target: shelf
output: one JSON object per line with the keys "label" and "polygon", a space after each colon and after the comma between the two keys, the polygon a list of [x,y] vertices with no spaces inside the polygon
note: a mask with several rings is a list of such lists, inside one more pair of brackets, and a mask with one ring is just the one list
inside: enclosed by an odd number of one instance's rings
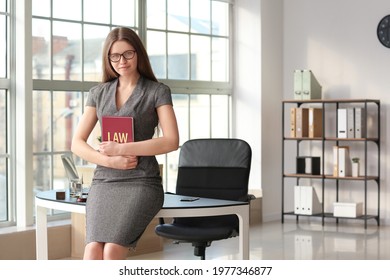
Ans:
{"label": "shelf", "polygon": [[321,218],[323,216],[322,213],[312,215],[300,214],[296,214],[292,211],[290,212],[285,212],[284,215],[300,216],[306,216],[315,217],[319,217]]}
{"label": "shelf", "polygon": [[320,99],[302,100],[298,100],[294,99],[292,100],[283,100],[283,103],[374,103],[379,104],[380,102],[380,100],[372,99]]}
{"label": "shelf", "polygon": [[[376,219],[378,227],[380,223],[380,182],[381,146],[380,140],[381,132],[381,109],[380,100],[372,99],[328,99],[296,100],[282,100],[282,164],[283,168],[282,175],[282,224],[284,215],[291,215],[296,216],[298,222],[299,216],[306,216],[321,217],[323,226],[325,218],[346,219],[355,219],[364,220],[364,227],[367,228],[367,219]],[[373,181],[378,186],[377,193],[377,215],[363,215],[355,218],[341,217],[334,217],[332,213],[322,213],[314,215],[295,214],[294,212],[285,212],[285,182],[287,178],[297,179],[295,185],[299,185],[299,179],[320,180],[320,182],[315,182],[317,189],[320,185],[322,197],[322,201],[330,201],[326,197],[331,190],[328,186],[334,187],[335,193],[334,200],[339,201],[339,192],[345,192],[348,188],[353,189],[363,187],[364,194],[363,212],[367,214],[368,204],[371,203],[367,200],[369,181],[371,186]],[[350,176],[344,177],[333,176],[330,164],[334,163],[334,156],[329,145],[338,146],[351,146],[353,150],[359,151],[364,154],[363,169],[363,174],[373,173],[378,175],[366,175],[355,177]],[[364,118],[366,133],[364,138],[338,138],[337,130],[338,126],[338,108],[363,107],[365,111]],[[313,108],[321,108],[322,112],[321,124],[321,131],[317,131],[316,135],[321,137],[307,137],[309,134],[303,133],[306,137],[292,137],[289,135],[303,135],[301,134],[289,134],[296,131],[296,124],[291,121],[291,117],[295,117],[294,111],[289,110],[296,107]],[[286,142],[291,148],[291,144],[296,144],[294,151],[296,157],[309,157],[314,154],[318,157],[320,151],[321,167],[320,172],[316,171],[314,173],[321,173],[321,175],[286,173],[284,162],[287,158],[291,164],[295,155],[285,154]],[[286,121],[285,115],[289,111],[290,118],[289,127],[289,132],[285,129]],[[378,171],[368,172],[368,167],[374,165]],[[297,165],[295,170],[290,168],[290,170],[297,171],[307,171],[307,169],[298,169]],[[378,149],[373,149],[370,143],[376,145]],[[372,121],[368,120],[375,115],[376,120]],[[326,174],[326,170],[331,171],[331,174]],[[305,118],[305,126],[309,125]],[[291,179],[287,185],[292,185]],[[340,182],[343,182],[342,187],[340,189]],[[312,119],[314,123],[314,114],[313,112]],[[333,161],[328,160],[333,156]],[[295,143],[288,143],[290,141],[295,141]],[[294,196],[297,194],[294,188]],[[330,127],[333,131],[328,131]],[[302,122],[302,115],[300,119]],[[314,143],[312,146],[310,142]]]}
{"label": "shelf", "polygon": [[366,138],[346,138],[328,137],[323,138],[321,137],[284,137],[284,140],[306,141],[323,141],[321,140],[328,141],[351,141],[360,142],[367,141],[378,142],[379,140],[379,139],[374,137]]}
{"label": "shelf", "polygon": [[377,176],[364,176],[354,177],[350,176],[342,177],[338,177],[331,175],[324,175],[326,176],[320,175],[305,174],[301,174],[289,173],[291,174],[286,174],[282,175],[285,177],[292,178],[302,178],[317,179],[321,179],[326,178],[324,179],[343,180],[355,180],[359,181],[372,180],[377,180],[380,178]]}
{"label": "shelf", "polygon": [[356,217],[337,217],[332,214],[334,213],[324,213],[324,215],[326,218],[343,219],[358,219],[362,220],[373,219],[375,218],[376,220],[378,217],[379,216],[371,215],[363,215]]}
{"label": "shelf", "polygon": [[325,177],[321,175],[304,174],[295,174],[291,173],[289,174],[284,174],[284,177],[297,178],[306,178],[317,179],[321,179]]}
{"label": "shelf", "polygon": [[374,215],[363,215],[356,217],[337,217],[332,214],[334,213],[328,213],[328,212],[323,214],[321,213],[313,215],[297,214],[296,214],[292,211],[290,212],[285,212],[284,215],[296,216],[300,216],[317,217],[321,217],[337,219],[356,219],[363,220],[374,219],[378,219],[378,216]]}
{"label": "shelf", "polygon": [[331,175],[325,175],[326,180],[327,179],[344,180],[358,180],[362,181],[369,180],[377,180],[380,178],[377,176],[364,176],[354,177],[350,176],[342,177],[338,177]]}
{"label": "shelf", "polygon": [[379,139],[374,137],[366,138],[341,138],[331,137],[327,137],[323,140],[328,141],[359,141],[367,141],[378,142],[379,140]]}
{"label": "shelf", "polygon": [[321,141],[325,139],[321,137],[299,137],[301,138],[295,137],[285,137],[284,140],[300,140],[315,141]]}

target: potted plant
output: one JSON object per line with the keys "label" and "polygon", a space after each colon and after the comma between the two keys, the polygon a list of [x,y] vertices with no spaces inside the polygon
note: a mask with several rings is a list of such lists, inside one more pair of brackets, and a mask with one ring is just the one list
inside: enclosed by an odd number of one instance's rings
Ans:
{"label": "potted plant", "polygon": [[354,157],[353,159],[352,157],[352,176],[354,177],[358,177],[359,175],[359,163],[360,159],[358,157]]}

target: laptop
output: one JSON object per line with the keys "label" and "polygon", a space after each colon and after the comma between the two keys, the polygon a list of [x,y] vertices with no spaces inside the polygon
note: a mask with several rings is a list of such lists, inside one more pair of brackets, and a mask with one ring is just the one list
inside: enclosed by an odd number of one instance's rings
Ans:
{"label": "laptop", "polygon": [[67,154],[62,154],[61,157],[66,173],[69,180],[69,182],[79,181],[80,179],[75,165],[73,159],[71,155]]}

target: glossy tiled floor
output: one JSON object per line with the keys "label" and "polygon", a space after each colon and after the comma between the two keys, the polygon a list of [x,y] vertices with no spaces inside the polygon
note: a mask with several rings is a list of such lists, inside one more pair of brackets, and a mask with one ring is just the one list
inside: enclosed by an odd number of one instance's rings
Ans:
{"label": "glossy tiled floor", "polygon": [[[332,221],[326,222],[323,227],[320,221],[301,221],[297,224],[294,220],[286,220],[283,225],[280,221],[264,223],[251,227],[250,238],[250,259],[279,260],[305,260],[309,259],[326,260],[336,260],[340,259],[347,260],[370,260],[383,259],[390,260],[390,227],[382,225],[379,228],[372,220],[365,231],[362,221],[353,221],[349,223],[342,223],[336,224]],[[147,254],[134,257],[134,259],[143,260],[153,259],[174,260],[180,259],[189,260],[199,259],[193,255],[193,250],[190,244],[181,244],[177,245],[167,241],[162,252]],[[233,238],[228,240],[213,242],[211,246],[206,251],[206,259],[224,260],[235,259],[238,253],[238,238]]]}

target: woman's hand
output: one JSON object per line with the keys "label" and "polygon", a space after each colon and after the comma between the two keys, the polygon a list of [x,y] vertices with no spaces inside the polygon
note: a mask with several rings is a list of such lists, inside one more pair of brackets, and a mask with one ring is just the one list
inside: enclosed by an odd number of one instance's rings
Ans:
{"label": "woman's hand", "polygon": [[106,141],[108,142],[104,142],[100,143],[99,148],[99,152],[104,155],[108,156],[108,166],[115,169],[135,169],[138,163],[138,157],[136,156],[121,156],[120,145],[122,145],[118,143],[113,141]]}
{"label": "woman's hand", "polygon": [[99,144],[99,152],[105,155],[110,156],[120,156],[120,144],[116,142],[112,141],[106,141],[108,142],[103,142]]}
{"label": "woman's hand", "polygon": [[138,157],[136,156],[111,156],[109,157],[108,158],[108,165],[110,168],[126,170],[127,169],[135,169],[138,163]]}

